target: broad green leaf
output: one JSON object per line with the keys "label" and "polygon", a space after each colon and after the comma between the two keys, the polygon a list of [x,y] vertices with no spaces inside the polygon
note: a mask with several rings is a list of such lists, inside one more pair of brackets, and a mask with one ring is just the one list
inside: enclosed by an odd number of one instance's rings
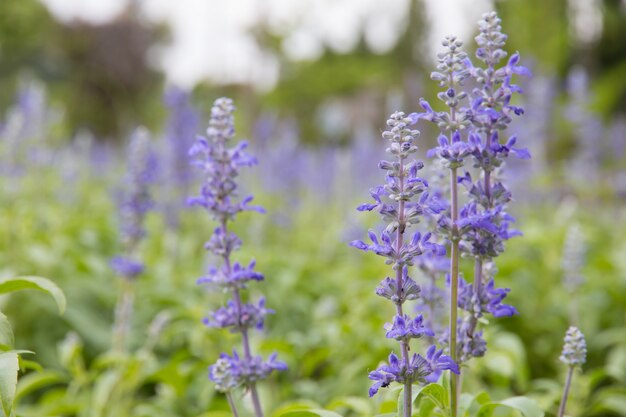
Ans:
{"label": "broad green leaf", "polygon": [[332,411],[316,409],[311,409],[309,410],[291,411],[278,415],[281,417],[342,417],[341,415]]}
{"label": "broad green leaf", "polygon": [[[482,405],[486,404],[491,402],[490,396],[486,392],[482,392],[474,396],[466,394],[462,394],[459,404],[459,409],[463,408],[463,414],[459,413],[465,417],[474,416],[478,411]],[[468,403],[463,402],[466,398],[470,399]]]}
{"label": "broad green leaf", "polygon": [[197,417],[232,417],[232,413],[229,411],[210,411],[205,413],[204,413]]}
{"label": "broad green leaf", "polygon": [[521,412],[524,417],[543,417],[545,413],[541,409],[534,400],[527,397],[520,396],[516,397],[512,397],[504,400],[499,403],[508,406]]}
{"label": "broad green leaf", "polygon": [[7,317],[0,311],[0,349],[9,350],[13,347],[14,343],[14,336],[11,325]]}
{"label": "broad green leaf", "polygon": [[15,396],[17,381],[17,375],[19,367],[18,360],[18,353],[15,351],[11,351],[0,353],[0,400],[2,404],[2,408],[5,416],[10,416]]}
{"label": "broad green leaf", "polygon": [[66,381],[67,379],[62,373],[50,370],[44,370],[40,372],[33,372],[21,377],[17,385],[17,391],[16,389],[15,399],[18,400],[24,396],[41,388]]}
{"label": "broad green leaf", "polygon": [[442,410],[446,410],[449,406],[449,402],[447,389],[438,384],[435,383],[424,386],[417,396],[426,398],[432,401]]}
{"label": "broad green leaf", "polygon": [[55,283],[48,279],[40,277],[30,276],[23,277],[7,278],[0,279],[0,294],[29,289],[33,289],[45,292],[52,296],[56,303],[60,313],[64,313],[66,306],[66,300],[63,292]]}
{"label": "broad green leaf", "polygon": [[93,402],[91,406],[91,411],[93,416],[100,416],[105,411],[113,393],[117,385],[120,381],[120,373],[116,370],[112,370],[106,372],[99,377],[93,391]]}
{"label": "broad green leaf", "polygon": [[[32,370],[38,372],[43,370],[43,367],[37,362],[33,360],[30,360],[26,359],[22,356],[18,356],[19,362],[19,367],[22,372],[26,371],[27,370]],[[27,352],[32,354],[34,352]],[[17,352],[20,353],[22,352]]]}
{"label": "broad green leaf", "polygon": [[355,412],[360,415],[372,415],[372,402],[364,398],[356,397],[343,397],[335,400],[328,404],[326,408],[333,409],[346,408]]}
{"label": "broad green leaf", "polygon": [[512,397],[499,402],[495,402],[484,404],[479,410],[476,417],[491,417],[496,409],[501,408],[506,408],[517,411],[524,417],[544,417],[544,412],[539,407],[534,400],[526,397]]}
{"label": "broad green leaf", "polygon": [[275,410],[272,414],[273,417],[278,417],[292,411],[299,411],[303,410],[316,409],[320,407],[320,405],[312,401],[306,400],[298,400],[300,401],[295,401],[284,403]]}

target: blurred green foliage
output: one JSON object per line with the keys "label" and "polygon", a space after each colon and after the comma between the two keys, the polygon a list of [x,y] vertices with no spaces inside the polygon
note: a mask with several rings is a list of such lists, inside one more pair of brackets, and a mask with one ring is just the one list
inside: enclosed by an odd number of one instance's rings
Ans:
{"label": "blurred green foliage", "polygon": [[[11,185],[0,196],[0,228],[7,237],[0,242],[1,275],[35,273],[53,277],[68,297],[68,311],[60,318],[51,300],[15,293],[3,308],[15,328],[16,347],[34,350],[45,371],[25,371],[18,386],[19,413],[24,415],[129,416],[228,416],[225,398],[214,393],[207,377],[207,366],[222,352],[239,343],[236,336],[201,325],[201,317],[224,301],[221,294],[208,293],[194,284],[207,263],[202,245],[215,225],[199,210],[184,212],[180,230],[169,230],[160,213],[152,213],[148,220],[149,236],[141,250],[149,269],[138,281],[132,355],[113,355],[108,350],[118,283],[107,260],[119,250],[109,180],[84,172],[79,182],[68,187],[55,173],[43,168],[26,176],[9,179]],[[391,314],[387,304],[372,293],[377,282],[387,273],[385,265],[346,246],[354,232],[353,202],[335,196],[328,203],[311,194],[294,207],[273,194],[257,195],[269,213],[265,216],[244,213],[235,226],[245,243],[237,258],[245,262],[254,256],[267,281],[251,288],[252,298],[262,292],[276,314],[269,317],[265,334],[254,336],[254,350],[266,355],[276,350],[290,368],[261,386],[261,394],[268,410],[327,408],[346,416],[369,416],[396,410],[397,390],[367,400],[368,373],[395,347],[383,337],[382,326]],[[565,202],[556,206],[552,204],[518,207],[519,226],[526,236],[512,240],[499,262],[498,285],[511,287],[510,301],[522,313],[516,318],[494,320],[486,336],[490,347],[485,358],[473,361],[464,378],[464,391],[476,395],[486,390],[497,400],[527,393],[547,411],[555,412],[565,371],[558,360],[571,302],[580,306],[580,326],[588,340],[589,354],[583,375],[576,375],[569,410],[575,416],[624,416],[626,348],[625,338],[626,268],[623,258],[626,215],[616,208],[599,211]],[[587,279],[574,300],[562,289],[561,253],[565,232],[572,221],[579,222],[588,237],[589,257],[583,272]],[[166,324],[155,330],[154,323],[159,314],[167,314]]]}

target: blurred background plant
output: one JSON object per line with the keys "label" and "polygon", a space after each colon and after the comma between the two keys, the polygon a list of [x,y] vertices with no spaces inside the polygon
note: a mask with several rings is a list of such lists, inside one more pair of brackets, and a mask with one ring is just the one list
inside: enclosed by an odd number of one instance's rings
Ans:
{"label": "blurred background plant", "polygon": [[[217,2],[8,0],[0,2],[0,231],[0,277],[35,274],[50,277],[67,294],[68,308],[60,318],[51,299],[18,293],[0,301],[15,333],[15,349],[33,350],[42,368],[23,368],[17,390],[17,416],[228,416],[226,399],[214,392],[206,373],[211,360],[236,342],[233,335],[210,335],[200,323],[210,306],[219,303],[220,295],[204,294],[194,285],[205,259],[199,244],[214,227],[201,213],[186,210],[183,200],[192,181],[181,162],[216,97],[229,94],[238,104],[237,130],[249,138],[260,167],[244,181],[269,213],[261,218],[243,214],[234,229],[245,242],[241,259],[255,258],[271,284],[265,290],[268,305],[279,313],[268,318],[267,334],[252,341],[254,350],[266,356],[275,350],[290,369],[260,388],[269,415],[304,407],[332,409],[345,416],[367,416],[396,410],[398,391],[374,401],[366,399],[368,374],[393,347],[388,341],[372,338],[384,325],[384,303],[371,292],[386,268],[346,247],[369,226],[353,216],[353,209],[379,174],[370,168],[384,157],[379,140],[384,115],[398,109],[415,112],[419,96],[433,98],[436,86],[428,81],[430,60],[442,35],[454,32],[471,45],[475,20],[494,7],[509,32],[509,49],[522,51],[535,76],[523,82],[527,115],[511,128],[534,156],[528,164],[509,163],[506,180],[516,197],[514,213],[525,236],[512,241],[499,260],[499,285],[511,288],[510,301],[521,315],[492,324],[484,335],[490,349],[483,359],[472,364],[463,386],[476,396],[464,400],[471,406],[488,401],[482,391],[497,399],[524,394],[536,399],[549,415],[556,414],[566,372],[558,362],[564,330],[573,323],[586,335],[588,354],[582,374],[573,379],[567,413],[584,416],[626,416],[626,264],[624,260],[626,224],[626,46],[626,4],[619,0],[389,1],[263,1]],[[127,356],[109,352],[117,286],[108,262],[119,250],[115,191],[125,172],[125,141],[139,124],[150,128],[158,166],[153,192],[155,209],[146,215],[147,235],[140,252],[147,271],[135,281],[136,302]],[[421,125],[420,153],[435,143],[436,133]]]}

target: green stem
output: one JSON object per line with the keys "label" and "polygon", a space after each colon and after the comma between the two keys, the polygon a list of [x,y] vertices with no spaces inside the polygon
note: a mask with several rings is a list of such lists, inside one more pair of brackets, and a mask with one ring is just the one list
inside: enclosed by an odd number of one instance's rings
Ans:
{"label": "green stem", "polygon": [[[457,167],[451,169],[450,176],[451,200],[452,241],[451,248],[450,285],[450,320],[449,327],[450,341],[449,345],[450,349],[450,355],[453,361],[457,362],[457,320],[458,288],[459,266],[459,240],[457,223],[458,217],[458,199],[457,176]],[[457,412],[458,392],[457,388],[458,384],[458,375],[450,371],[450,395],[451,417],[457,417]]]}
{"label": "green stem", "polygon": [[238,411],[237,410],[236,405],[234,401],[230,392],[226,392],[225,395],[226,397],[231,410],[234,417],[239,417]]}
{"label": "green stem", "polygon": [[[396,252],[399,257],[403,243],[406,225],[404,215],[405,208],[404,193],[404,161],[400,156],[399,161],[400,165],[399,176],[400,199],[398,205],[398,228],[396,238]],[[412,381],[408,380],[404,384],[403,398],[404,408],[404,417],[411,417],[412,413]],[[403,284],[402,266],[396,263],[396,284],[398,299],[401,299]],[[400,341],[403,361],[408,371],[410,361],[409,354],[410,347],[407,340]],[[398,316],[403,316],[402,302],[396,303],[396,312]]]}
{"label": "green stem", "polygon": [[569,393],[570,388],[573,375],[574,366],[569,366],[568,372],[565,384],[561,401],[557,415],[557,417],[563,417],[565,412],[566,405]]}
{"label": "green stem", "polygon": [[131,328],[132,317],[134,302],[134,283],[127,279],[122,277],[122,287],[115,310],[115,315],[114,319],[112,349],[118,352],[125,352],[127,349],[128,338]]}
{"label": "green stem", "polygon": [[[253,404],[255,415],[255,417],[262,417],[264,416],[259,396],[257,391],[255,382],[250,382],[248,386]],[[240,326],[240,330],[242,337],[242,342],[245,358],[249,363],[252,359],[252,356],[247,328]],[[233,300],[235,304],[240,323],[241,322],[243,303],[238,289],[234,288],[232,291]],[[223,257],[227,273],[230,274],[231,270],[231,265],[230,254],[228,251]],[[227,236],[227,223],[225,219],[221,223],[223,231]]]}

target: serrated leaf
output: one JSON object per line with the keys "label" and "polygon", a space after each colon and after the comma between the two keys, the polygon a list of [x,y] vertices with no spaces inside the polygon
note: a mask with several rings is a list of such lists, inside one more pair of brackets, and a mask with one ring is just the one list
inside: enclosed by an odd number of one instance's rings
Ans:
{"label": "serrated leaf", "polygon": [[15,396],[17,381],[17,375],[19,367],[18,360],[18,353],[15,351],[6,352],[0,353],[0,399],[3,411],[5,416],[10,416]]}
{"label": "serrated leaf", "polygon": [[29,289],[32,289],[45,292],[51,295],[55,301],[61,314],[65,311],[66,305],[66,300],[63,291],[52,281],[46,278],[31,276],[23,276],[25,277],[4,278],[0,279],[0,294]]}

